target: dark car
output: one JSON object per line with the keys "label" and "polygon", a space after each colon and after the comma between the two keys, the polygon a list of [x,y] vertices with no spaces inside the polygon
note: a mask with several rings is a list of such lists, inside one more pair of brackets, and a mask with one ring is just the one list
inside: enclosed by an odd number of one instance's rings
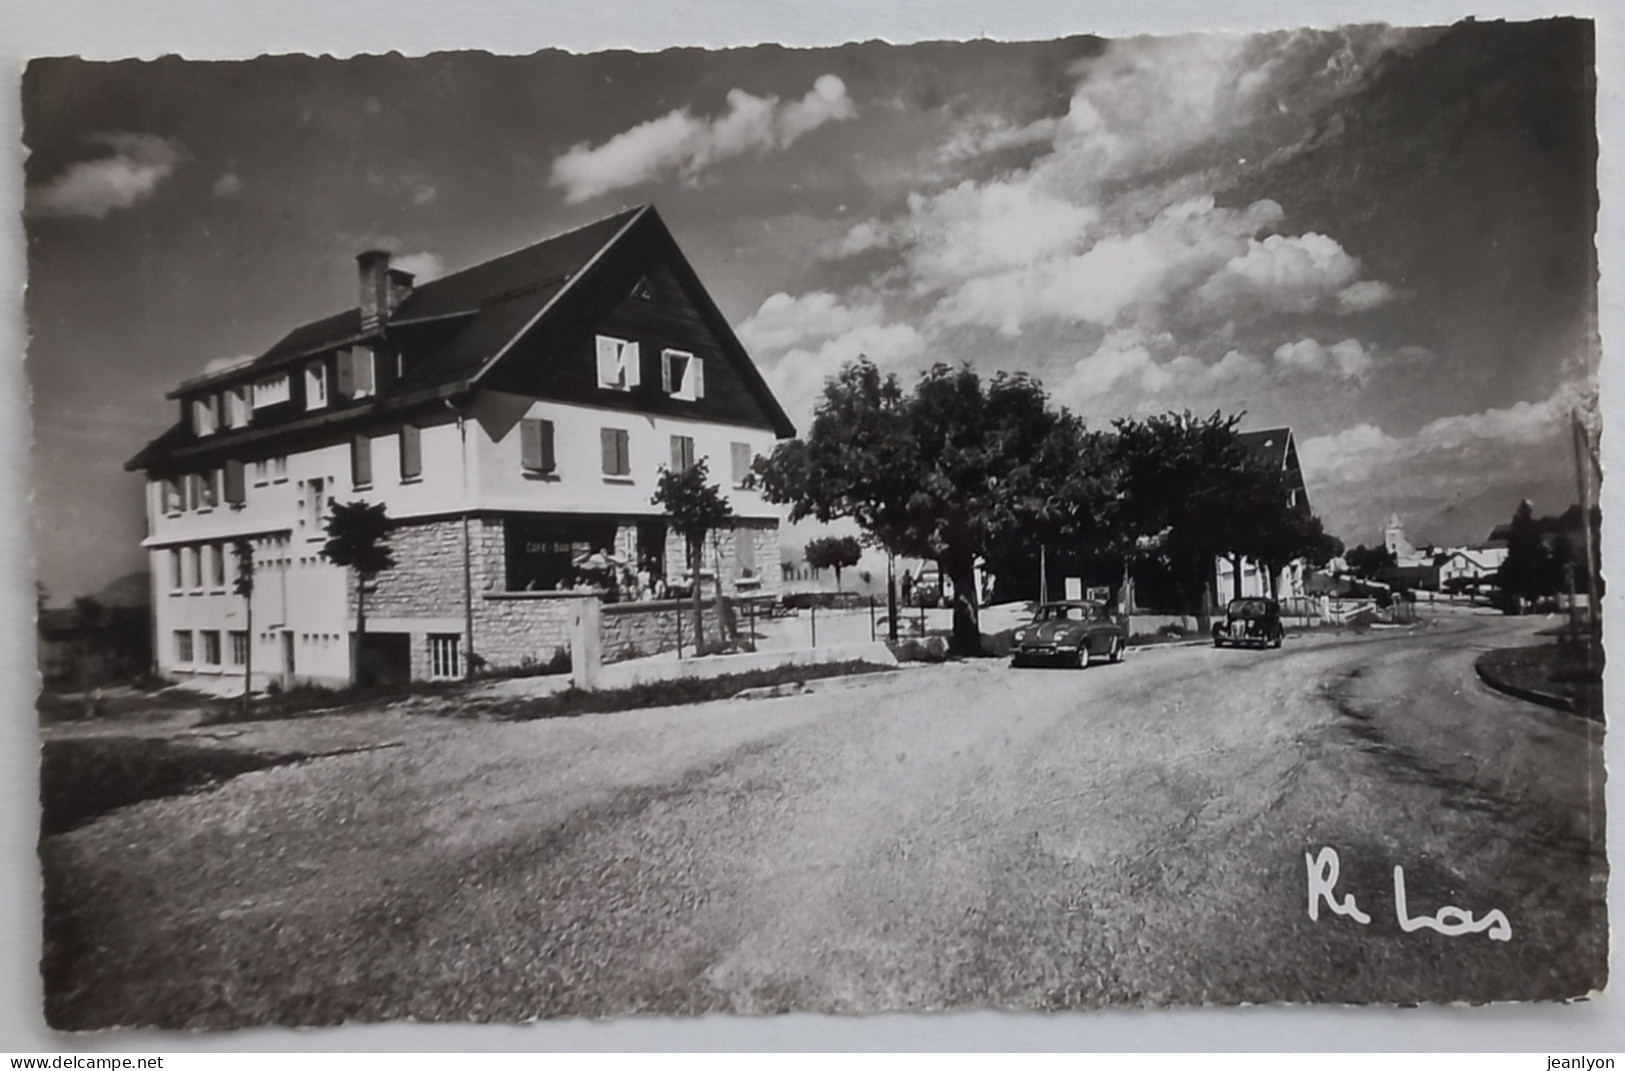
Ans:
{"label": "dark car", "polygon": [[1247,597],[1231,600],[1227,607],[1224,621],[1215,623],[1213,627],[1213,642],[1216,647],[1239,646],[1280,647],[1284,636],[1279,603],[1272,599],[1260,597]]}
{"label": "dark car", "polygon": [[1103,603],[1085,600],[1046,603],[1040,606],[1033,622],[1015,633],[1011,665],[1063,664],[1078,667],[1086,665],[1093,657],[1103,657],[1114,663],[1121,660],[1127,632]]}

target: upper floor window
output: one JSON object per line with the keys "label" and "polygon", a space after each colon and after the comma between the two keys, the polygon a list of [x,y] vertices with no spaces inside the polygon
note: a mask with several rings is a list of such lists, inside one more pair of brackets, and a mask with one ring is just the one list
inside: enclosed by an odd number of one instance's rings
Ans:
{"label": "upper floor window", "polygon": [[228,389],[222,396],[224,403],[223,426],[230,427],[243,427],[249,423],[250,408],[249,403],[249,388],[245,385]]}
{"label": "upper floor window", "polygon": [[521,458],[522,468],[527,473],[543,474],[552,473],[556,467],[554,436],[554,425],[552,421],[526,417],[520,421]]}
{"label": "upper floor window", "polygon": [[194,474],[190,477],[192,506],[196,509],[211,509],[218,504],[217,470],[210,470],[206,472]]}
{"label": "upper floor window", "polygon": [[339,351],[336,368],[338,393],[342,396],[352,398],[371,397],[376,391],[374,353],[369,347],[359,346]]}
{"label": "upper floor window", "polygon": [[225,557],[223,545],[219,544],[210,544],[207,548],[209,570],[210,586],[218,591],[225,588]]}
{"label": "upper floor window", "polygon": [[287,468],[287,458],[284,454],[283,456],[272,457],[270,467],[273,482],[284,482],[288,479]]}
{"label": "upper floor window", "polygon": [[639,343],[599,335],[596,340],[598,385],[602,388],[620,390],[629,390],[639,385],[641,378]]}
{"label": "upper floor window", "polygon": [[352,439],[351,450],[352,484],[357,489],[368,487],[372,484],[372,439],[364,434],[358,434]]}
{"label": "upper floor window", "polygon": [[252,386],[252,406],[256,409],[289,401],[291,397],[291,383],[289,374],[285,373],[256,381]]}
{"label": "upper floor window", "polygon": [[689,353],[667,349],[662,353],[662,389],[672,397],[684,400],[695,400],[704,397],[704,375],[703,360]]}
{"label": "upper floor window", "polygon": [[421,429],[415,425],[407,424],[401,428],[399,441],[400,465],[400,476],[403,481],[415,480],[422,477],[422,468]]}
{"label": "upper floor window", "polygon": [[742,487],[749,479],[753,454],[749,443],[733,442],[731,446],[731,470],[732,482],[735,487]]}
{"label": "upper floor window", "polygon": [[325,482],[320,477],[305,481],[306,496],[305,503],[307,535],[312,538],[319,538],[323,533],[326,509]]}
{"label": "upper floor window", "polygon": [[218,395],[211,395],[204,398],[195,399],[192,403],[192,421],[194,433],[199,436],[210,435],[218,429]]}
{"label": "upper floor window", "polygon": [[693,467],[695,460],[695,449],[694,440],[691,436],[679,435],[673,435],[670,440],[671,448],[671,470],[675,472],[684,472]]}
{"label": "upper floor window", "polygon": [[170,588],[171,592],[183,590],[184,586],[183,556],[181,548],[173,548],[169,551],[170,571]]}
{"label": "upper floor window", "polygon": [[232,506],[240,506],[246,503],[245,469],[243,461],[232,459],[226,462],[223,471],[223,488],[225,501]]}
{"label": "upper floor window", "polygon": [[270,464],[269,459],[259,459],[254,462],[253,473],[253,481],[256,486],[263,486],[269,482],[269,472]]}
{"label": "upper floor window", "polygon": [[160,482],[160,495],[162,511],[167,514],[177,513],[183,511],[187,508],[185,481],[179,477],[171,477]]}
{"label": "upper floor window", "polygon": [[629,434],[626,429],[614,428],[601,428],[602,474],[609,477],[625,477],[630,475],[629,444]]}
{"label": "upper floor window", "polygon": [[323,362],[318,361],[307,366],[305,370],[306,409],[324,408],[328,403],[326,366]]}

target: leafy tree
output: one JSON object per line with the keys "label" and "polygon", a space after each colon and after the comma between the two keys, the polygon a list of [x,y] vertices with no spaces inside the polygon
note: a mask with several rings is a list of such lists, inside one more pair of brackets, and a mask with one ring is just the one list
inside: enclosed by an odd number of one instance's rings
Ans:
{"label": "leafy tree", "polygon": [[254,644],[252,596],[255,588],[255,565],[252,542],[245,538],[238,538],[233,544],[236,568],[233,591],[244,599],[246,644],[242,708],[245,716],[249,713],[251,703],[253,650]]}
{"label": "leafy tree", "polygon": [[[651,502],[664,508],[673,529],[685,538],[693,599],[692,618],[697,653],[704,653],[703,624],[700,579],[704,542],[708,534],[731,523],[734,515],[728,499],[718,486],[710,482],[706,461],[702,458],[679,472],[662,466]],[[721,613],[721,581],[719,572],[717,579],[719,620]]]}
{"label": "leafy tree", "polygon": [[1394,568],[1397,564],[1396,556],[1385,547],[1369,547],[1361,544],[1343,554],[1345,563],[1353,574],[1364,579],[1376,579],[1382,570]]}
{"label": "leafy tree", "polygon": [[1525,499],[1516,510],[1509,528],[1507,539],[1508,554],[1496,573],[1497,584],[1506,594],[1525,600],[1534,600],[1555,594],[1559,588],[1561,564],[1556,561],[1546,543],[1543,530],[1546,526],[1534,517],[1531,503]]}
{"label": "leafy tree", "polygon": [[912,392],[906,394],[894,375],[884,375],[865,357],[830,377],[806,438],[787,441],[756,463],[756,474],[769,500],[791,506],[791,519],[851,517],[870,538],[891,553],[934,560],[955,589],[952,649],[961,654],[979,653],[978,596],[973,579],[976,559],[996,547],[1029,538],[1045,524],[1059,527],[1079,515],[1094,477],[1079,464],[1085,438],[1082,423],[1065,410],[1053,408],[1039,382],[1023,374],[1000,373],[986,383],[971,367],[938,365],[924,373]]}
{"label": "leafy tree", "polygon": [[862,548],[858,538],[849,535],[820,537],[810,540],[804,548],[804,556],[809,565],[816,569],[833,569],[836,575],[838,591],[841,586],[841,573],[844,568],[855,566],[861,560]]}
{"label": "leafy tree", "polygon": [[[371,504],[361,501],[342,504],[334,501],[324,527],[328,537],[321,551],[322,556],[335,565],[352,569],[356,576],[357,618],[351,646],[352,683],[359,683],[360,658],[365,630],[365,594],[367,585],[381,573],[390,569],[396,564],[389,546],[389,534],[393,525],[383,504]],[[472,667],[472,651],[469,663]]]}

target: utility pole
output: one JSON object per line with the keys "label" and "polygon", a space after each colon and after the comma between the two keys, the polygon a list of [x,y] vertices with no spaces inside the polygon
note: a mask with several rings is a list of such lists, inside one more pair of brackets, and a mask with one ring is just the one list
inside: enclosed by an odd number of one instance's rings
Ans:
{"label": "utility pole", "polygon": [[1588,599],[1587,612],[1586,663],[1588,670],[1593,662],[1591,654],[1598,637],[1598,608],[1597,559],[1591,520],[1590,486],[1588,456],[1591,452],[1589,437],[1580,419],[1578,410],[1570,410],[1584,546],[1586,558],[1586,583]]}
{"label": "utility pole", "polygon": [[1041,543],[1040,548],[1040,571],[1039,604],[1041,605],[1048,601],[1047,564],[1047,547]]}

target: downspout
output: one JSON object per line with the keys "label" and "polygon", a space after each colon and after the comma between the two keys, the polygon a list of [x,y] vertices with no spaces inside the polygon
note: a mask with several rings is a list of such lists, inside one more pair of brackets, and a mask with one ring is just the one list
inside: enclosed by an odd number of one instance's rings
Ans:
{"label": "downspout", "polygon": [[469,506],[469,484],[466,424],[466,417],[451,399],[447,399],[446,404],[455,413],[459,435],[462,485],[462,508],[461,513],[464,603],[464,646],[465,652],[463,675],[465,680],[471,680],[474,672],[474,631],[472,601],[473,586],[472,581],[471,542]]}

